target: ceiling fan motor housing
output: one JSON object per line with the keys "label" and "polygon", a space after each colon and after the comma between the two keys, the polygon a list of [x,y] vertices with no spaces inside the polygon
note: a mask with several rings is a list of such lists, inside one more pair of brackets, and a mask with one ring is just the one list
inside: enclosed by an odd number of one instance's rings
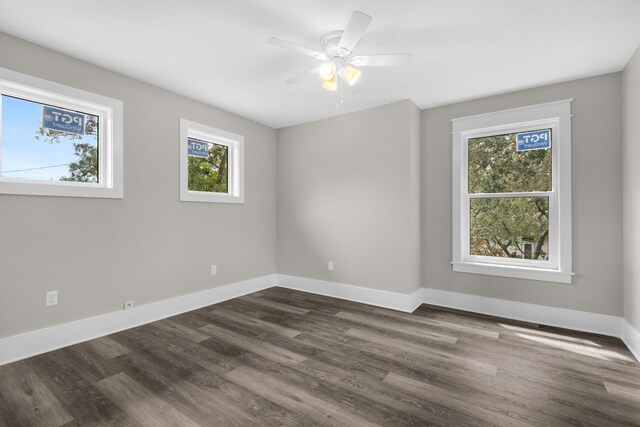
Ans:
{"label": "ceiling fan motor housing", "polygon": [[322,37],[321,42],[322,47],[324,52],[327,56],[331,60],[342,57],[346,57],[350,52],[344,49],[340,49],[338,46],[344,32],[343,30],[337,30],[326,34]]}

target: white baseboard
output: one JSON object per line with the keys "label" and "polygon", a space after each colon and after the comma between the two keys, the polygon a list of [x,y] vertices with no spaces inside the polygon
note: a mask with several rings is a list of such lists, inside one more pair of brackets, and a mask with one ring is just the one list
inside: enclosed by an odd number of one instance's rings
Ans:
{"label": "white baseboard", "polygon": [[422,289],[417,289],[413,294],[404,294],[356,286],[333,282],[287,275],[277,274],[276,282],[277,286],[356,302],[392,309],[405,312],[413,312],[422,302]]}
{"label": "white baseboard", "polygon": [[620,327],[621,317],[548,306],[519,302],[427,288],[423,288],[423,299],[424,303],[478,313],[569,329],[611,336],[620,337]]}
{"label": "white baseboard", "polygon": [[255,292],[277,286],[411,313],[422,303],[576,330],[620,337],[639,361],[640,359],[640,332],[624,319],[620,317],[472,295],[426,288],[422,288],[409,295],[326,281],[279,274],[273,274],[135,307],[129,310],[113,312],[0,339],[0,365],[6,364],[60,348],[96,338]]}
{"label": "white baseboard", "polygon": [[135,307],[129,310],[123,310],[109,313],[20,334],[0,339],[0,365],[23,359],[43,353],[131,328],[224,301],[275,286],[276,275],[272,274],[239,282]]}
{"label": "white baseboard", "polygon": [[633,326],[624,317],[621,321],[621,338],[625,344],[633,354],[635,356],[636,360],[640,362],[640,331]]}

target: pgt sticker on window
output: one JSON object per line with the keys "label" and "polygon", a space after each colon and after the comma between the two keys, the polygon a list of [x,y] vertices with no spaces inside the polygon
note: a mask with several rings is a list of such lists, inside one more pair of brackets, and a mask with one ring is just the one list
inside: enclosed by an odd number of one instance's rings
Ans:
{"label": "pgt sticker on window", "polygon": [[85,115],[71,111],[43,105],[42,108],[42,126],[43,128],[72,134],[83,135],[85,134]]}
{"label": "pgt sticker on window", "polygon": [[517,151],[527,151],[532,150],[547,149],[551,147],[551,129],[544,129],[546,130],[541,130],[519,133],[516,134],[517,147]]}
{"label": "pgt sticker on window", "polygon": [[197,157],[208,158],[209,156],[209,143],[193,139],[188,139],[188,155]]}

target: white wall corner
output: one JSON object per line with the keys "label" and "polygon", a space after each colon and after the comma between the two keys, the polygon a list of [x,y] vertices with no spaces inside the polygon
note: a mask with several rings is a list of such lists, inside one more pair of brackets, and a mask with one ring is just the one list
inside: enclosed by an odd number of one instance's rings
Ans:
{"label": "white wall corner", "polygon": [[407,312],[413,312],[422,302],[422,289],[418,289],[411,294],[405,294],[373,289],[341,283],[327,281],[281,274],[277,274],[276,282],[278,286],[285,288],[337,298],[365,304]]}
{"label": "white wall corner", "polygon": [[621,320],[621,339],[629,349],[635,357],[638,362],[640,362],[640,331],[633,326],[627,319],[623,318]]}
{"label": "white wall corner", "polygon": [[423,288],[423,299],[424,303],[494,316],[580,331],[594,333],[616,337],[621,337],[620,317],[569,309],[513,301],[440,290],[429,288]]}
{"label": "white wall corner", "polygon": [[0,339],[0,365],[23,359],[57,349],[121,331],[238,297],[275,286],[276,274],[271,274],[164,300],[137,306],[129,310],[121,310],[32,331]]}

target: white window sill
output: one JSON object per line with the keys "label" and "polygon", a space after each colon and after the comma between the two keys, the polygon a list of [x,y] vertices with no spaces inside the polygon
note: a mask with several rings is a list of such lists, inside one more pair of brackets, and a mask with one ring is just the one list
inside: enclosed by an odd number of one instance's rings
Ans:
{"label": "white window sill", "polygon": [[39,196],[74,197],[91,198],[102,198],[123,199],[123,189],[121,185],[114,187],[107,187],[96,184],[58,181],[44,181],[40,182],[31,180],[27,181],[13,181],[0,178],[0,194]]}
{"label": "white window sill", "polygon": [[192,202],[224,203],[240,204],[244,204],[244,197],[239,196],[235,196],[231,194],[217,193],[202,192],[192,191],[182,191],[180,199],[181,201]]}
{"label": "white window sill", "polygon": [[457,272],[497,276],[532,280],[571,284],[574,273],[567,273],[556,270],[535,268],[489,264],[467,262],[461,263],[454,262],[452,265],[452,271]]}

